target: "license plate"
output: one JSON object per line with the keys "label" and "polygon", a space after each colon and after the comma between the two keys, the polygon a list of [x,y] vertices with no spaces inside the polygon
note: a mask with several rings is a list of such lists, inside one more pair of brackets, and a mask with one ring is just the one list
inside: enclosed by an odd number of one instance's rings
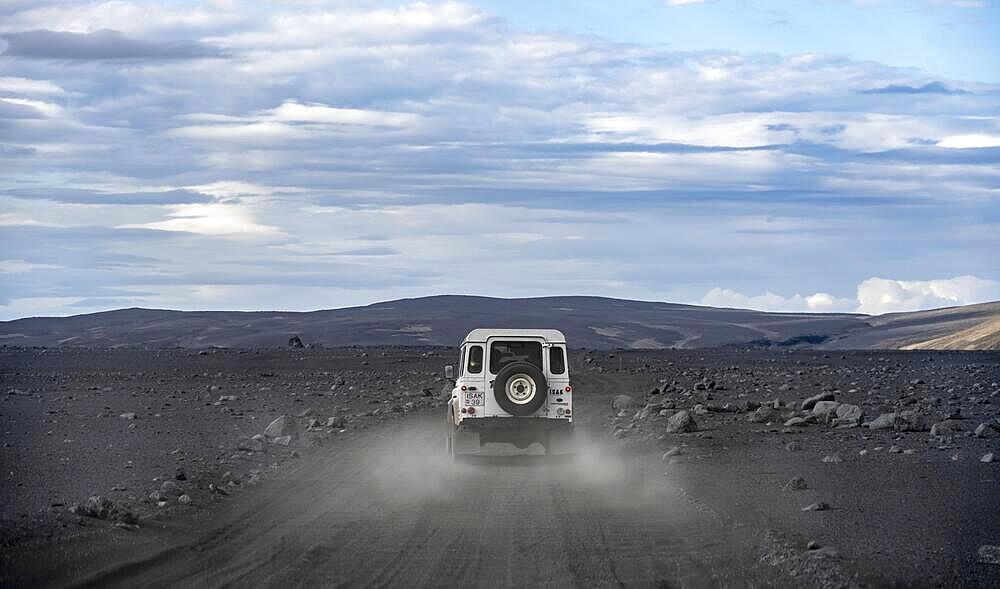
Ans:
{"label": "license plate", "polygon": [[480,406],[484,405],[484,392],[480,391],[465,391],[465,404],[468,405]]}

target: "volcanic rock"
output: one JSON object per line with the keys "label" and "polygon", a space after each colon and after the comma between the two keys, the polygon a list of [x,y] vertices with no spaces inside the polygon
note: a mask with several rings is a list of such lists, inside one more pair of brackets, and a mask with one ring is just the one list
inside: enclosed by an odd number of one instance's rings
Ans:
{"label": "volcanic rock", "polygon": [[983,438],[993,438],[1000,437],[1000,429],[995,423],[985,422],[976,427],[974,432],[976,437]]}
{"label": "volcanic rock", "polygon": [[750,421],[756,423],[764,423],[773,420],[777,414],[776,410],[769,406],[761,406],[752,413],[749,418]]}
{"label": "volcanic rock", "polygon": [[834,395],[829,392],[824,392],[805,399],[801,404],[800,409],[804,411],[811,410],[819,401],[834,401]]}
{"label": "volcanic rock", "polygon": [[897,417],[897,413],[886,413],[865,424],[864,425],[870,429],[888,429],[893,428]]}
{"label": "volcanic rock", "polygon": [[281,415],[270,423],[266,428],[264,432],[264,435],[270,438],[275,438],[285,436],[293,436],[296,430],[294,421],[286,415]]}
{"label": "volcanic rock", "polygon": [[697,424],[689,412],[682,409],[669,418],[666,427],[667,433],[683,433],[696,431]]}
{"label": "volcanic rock", "polygon": [[809,488],[804,478],[800,477],[794,477],[787,482],[783,487],[784,490],[789,491],[804,490]]}
{"label": "volcanic rock", "polygon": [[979,562],[986,564],[1000,565],[1000,546],[994,545],[981,545],[977,552]]}
{"label": "volcanic rock", "polygon": [[817,401],[812,408],[812,414],[824,420],[829,420],[832,416],[836,415],[836,412],[840,404],[835,401]]}
{"label": "volcanic rock", "polygon": [[845,423],[860,423],[863,416],[863,411],[861,407],[857,405],[849,404],[844,403],[838,406],[836,410],[836,416],[838,421]]}
{"label": "volcanic rock", "polygon": [[632,408],[635,404],[634,400],[631,396],[627,395],[617,395],[612,402],[612,408],[616,411],[620,411]]}
{"label": "volcanic rock", "polygon": [[825,511],[830,509],[829,503],[821,502],[816,502],[806,507],[802,508],[802,511]]}
{"label": "volcanic rock", "polygon": [[896,414],[896,418],[894,424],[895,431],[912,432],[928,431],[925,417],[920,413],[916,411],[904,411]]}

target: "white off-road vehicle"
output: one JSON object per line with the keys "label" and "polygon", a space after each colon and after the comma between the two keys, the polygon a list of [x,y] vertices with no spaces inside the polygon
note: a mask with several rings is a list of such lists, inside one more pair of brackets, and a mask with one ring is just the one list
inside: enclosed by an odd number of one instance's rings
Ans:
{"label": "white off-road vehicle", "polygon": [[565,337],[560,331],[548,329],[475,329],[468,334],[462,343],[457,373],[451,365],[445,368],[446,376],[455,382],[447,407],[447,448],[451,455],[480,453],[484,445],[493,442],[510,443],[521,449],[529,448],[533,443],[540,443],[547,454],[572,454],[573,410]]}

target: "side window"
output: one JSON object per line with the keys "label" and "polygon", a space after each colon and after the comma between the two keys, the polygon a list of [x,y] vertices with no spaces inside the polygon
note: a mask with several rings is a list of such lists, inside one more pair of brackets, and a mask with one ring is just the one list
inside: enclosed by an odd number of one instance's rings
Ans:
{"label": "side window", "polygon": [[465,371],[465,367],[464,369],[465,363],[466,349],[464,346],[461,350],[460,358],[458,366],[459,372],[460,377]]}
{"label": "side window", "polygon": [[483,365],[483,347],[478,345],[469,347],[468,373],[477,374],[481,373]]}
{"label": "side window", "polygon": [[562,348],[557,346],[553,346],[549,348],[549,366],[552,374],[563,374],[565,371],[565,356]]}

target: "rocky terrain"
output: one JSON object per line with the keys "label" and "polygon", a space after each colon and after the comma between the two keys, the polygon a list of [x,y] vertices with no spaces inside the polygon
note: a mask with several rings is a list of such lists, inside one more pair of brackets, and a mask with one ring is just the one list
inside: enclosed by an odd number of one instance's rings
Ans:
{"label": "rocky terrain", "polygon": [[485,575],[512,585],[821,586],[991,587],[1000,585],[1000,460],[1000,354],[993,352],[830,352],[810,350],[573,350],[570,355],[580,447],[578,459],[564,470],[507,464],[446,465],[441,440],[441,366],[453,362],[454,351],[444,348],[357,347],[337,349],[159,351],[7,348],[0,352],[3,483],[1,586],[87,584],[98,586],[259,583],[482,584]]}
{"label": "rocky terrain", "polygon": [[444,359],[440,349],[349,348],[330,351],[162,351],[58,349],[4,349],[0,354],[3,477],[0,539],[5,545],[109,522],[128,527],[151,515],[161,516],[177,508],[209,504],[265,477],[307,448],[337,443],[337,439],[413,411],[440,403]]}
{"label": "rocky terrain", "polygon": [[190,312],[144,309],[127,309],[68,317],[39,317],[0,322],[0,344],[16,346],[78,347],[211,348],[283,347],[291,336],[307,346],[390,345],[455,345],[472,328],[487,326],[500,328],[529,326],[560,329],[575,345],[601,349],[709,348],[723,346],[786,348],[807,347],[842,349],[895,349],[907,346],[935,349],[1000,349],[1000,302],[928,311],[871,316],[853,314],[777,313],[595,297],[573,296],[508,299],[451,295],[389,301],[361,307],[305,312]]}

